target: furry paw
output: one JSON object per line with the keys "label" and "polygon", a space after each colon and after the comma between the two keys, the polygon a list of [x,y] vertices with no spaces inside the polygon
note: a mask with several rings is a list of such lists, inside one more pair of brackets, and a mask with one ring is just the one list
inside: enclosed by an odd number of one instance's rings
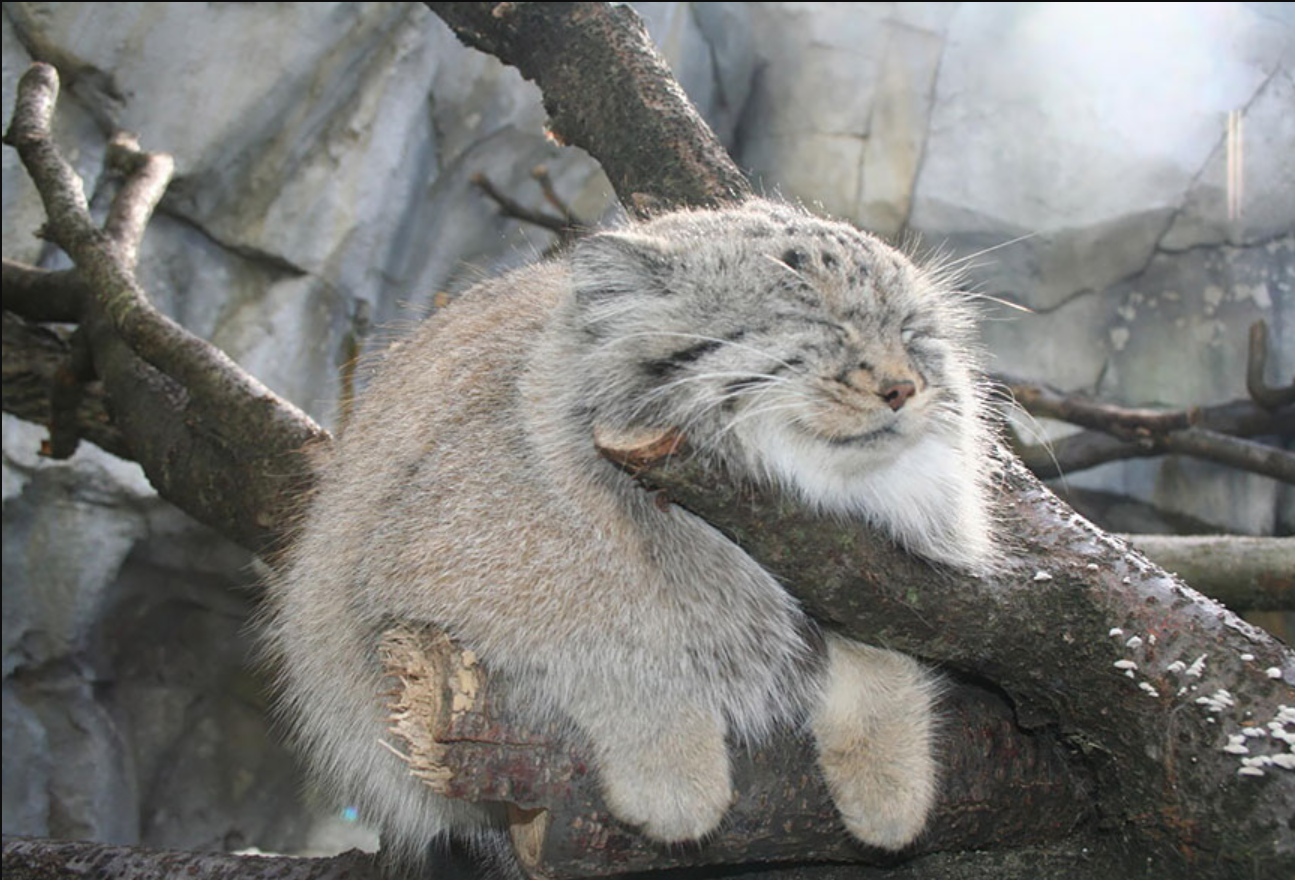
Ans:
{"label": "furry paw", "polygon": [[932,754],[932,707],[934,686],[928,674],[915,661],[903,655],[834,638],[829,640],[829,667],[822,700],[810,719],[817,744],[821,768],[846,828],[864,843],[890,850],[900,850],[913,841],[923,829],[936,795],[936,766]]}
{"label": "furry paw", "polygon": [[663,842],[678,842],[702,838],[716,828],[734,800],[729,761],[722,728],[710,719],[699,725],[683,725],[660,731],[649,741],[641,739],[636,743],[604,743],[600,772],[604,796],[611,811],[623,821],[640,827],[647,836]]}

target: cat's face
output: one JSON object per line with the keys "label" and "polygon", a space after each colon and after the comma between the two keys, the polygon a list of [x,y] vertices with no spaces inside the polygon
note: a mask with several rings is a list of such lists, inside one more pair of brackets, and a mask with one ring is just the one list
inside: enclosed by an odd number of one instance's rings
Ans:
{"label": "cat's face", "polygon": [[879,522],[900,542],[928,557],[980,571],[993,554],[984,488],[988,445],[975,383],[969,300],[938,273],[922,270],[900,252],[851,227],[811,217],[782,206],[759,202],[723,211],[672,214],[625,232],[596,236],[578,245],[571,262],[574,293],[565,317],[576,393],[573,409],[592,420],[595,430],[636,433],[677,429],[693,448],[790,488],[816,508]]}
{"label": "cat's face", "polygon": [[770,444],[811,444],[838,458],[874,461],[892,456],[927,435],[953,433],[971,402],[970,358],[966,347],[969,317],[965,299],[922,271],[900,252],[846,225],[815,219],[783,207],[759,204],[733,211],[672,215],[626,234],[593,238],[575,255],[577,296],[594,380],[614,392],[602,416],[629,424],[679,428],[695,445],[739,444],[748,451]]}

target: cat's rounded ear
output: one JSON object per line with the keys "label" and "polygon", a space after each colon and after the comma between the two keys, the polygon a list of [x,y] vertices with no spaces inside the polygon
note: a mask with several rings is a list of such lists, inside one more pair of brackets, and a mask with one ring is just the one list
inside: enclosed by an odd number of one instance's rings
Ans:
{"label": "cat's rounded ear", "polygon": [[606,232],[584,238],[577,243],[571,257],[573,282],[577,300],[583,305],[594,304],[629,294],[664,295],[669,293],[668,280],[670,275],[671,257],[658,240],[635,232]]}

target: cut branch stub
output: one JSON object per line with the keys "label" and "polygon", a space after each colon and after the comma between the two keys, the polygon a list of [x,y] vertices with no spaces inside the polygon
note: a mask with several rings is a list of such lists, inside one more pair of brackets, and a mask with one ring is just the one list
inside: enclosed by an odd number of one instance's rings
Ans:
{"label": "cut branch stub", "polygon": [[673,428],[653,430],[619,431],[596,425],[593,434],[596,450],[606,459],[631,472],[661,461],[684,450],[685,439],[682,433]]}
{"label": "cut branch stub", "polygon": [[[452,798],[508,803],[514,846],[527,869],[536,877],[575,878],[699,864],[740,864],[755,861],[884,861],[886,857],[857,843],[846,832],[818,775],[813,743],[789,730],[756,750],[734,749],[734,784],[739,797],[719,830],[703,843],[671,846],[655,843],[611,816],[602,800],[596,776],[579,737],[556,725],[537,729],[523,722],[525,696],[509,692],[492,679],[476,657],[436,629],[401,627],[385,633],[379,653],[393,686],[389,694],[394,750],[410,765],[410,772],[436,792]],[[1057,743],[1050,736],[1021,734],[1008,707],[989,693],[968,685],[955,688],[944,702],[943,764],[946,772],[940,801],[928,831],[914,852],[1063,840],[1088,813],[1083,782],[1072,773]]]}

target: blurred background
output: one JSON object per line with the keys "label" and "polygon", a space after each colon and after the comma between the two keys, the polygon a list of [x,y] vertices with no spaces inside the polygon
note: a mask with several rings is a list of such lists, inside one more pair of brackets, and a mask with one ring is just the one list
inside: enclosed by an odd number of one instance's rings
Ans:
{"label": "blurred background", "polygon": [[[1031,310],[986,303],[983,333],[994,370],[1127,406],[1196,407],[1246,398],[1247,328],[1260,318],[1269,326],[1268,384],[1289,384],[1295,363],[1295,4],[1286,4],[634,3],[691,98],[759,188],[882,234],[962,256],[993,248],[968,262],[976,289]],[[465,47],[420,3],[4,3],[3,112],[7,122],[17,79],[34,58],[56,64],[65,83],[55,132],[95,197],[111,132],[133,130],[145,149],[173,153],[178,173],[146,236],[139,277],[157,304],[330,428],[362,375],[348,365],[486,275],[536,258],[556,241],[552,232],[506,217],[473,177],[526,206],[547,209],[536,166],[575,215],[592,225],[616,217],[608,182],[588,155],[550,142],[537,88],[495,60]],[[159,500],[138,468],[86,444],[67,462],[39,456],[44,428],[4,415],[3,832],[195,849],[333,850],[373,842],[344,804],[312,803],[266,720],[264,686],[250,660],[246,620],[258,597],[254,560]],[[1116,461],[1051,482],[1107,530],[1290,536],[1295,529],[1293,486],[1199,460],[1171,456]],[[3,236],[5,257],[57,269],[67,260],[35,236],[44,212],[12,149],[3,151]],[[1025,444],[1077,430],[1044,420],[1020,422]],[[1251,617],[1290,640],[1292,614],[1271,610]]]}

